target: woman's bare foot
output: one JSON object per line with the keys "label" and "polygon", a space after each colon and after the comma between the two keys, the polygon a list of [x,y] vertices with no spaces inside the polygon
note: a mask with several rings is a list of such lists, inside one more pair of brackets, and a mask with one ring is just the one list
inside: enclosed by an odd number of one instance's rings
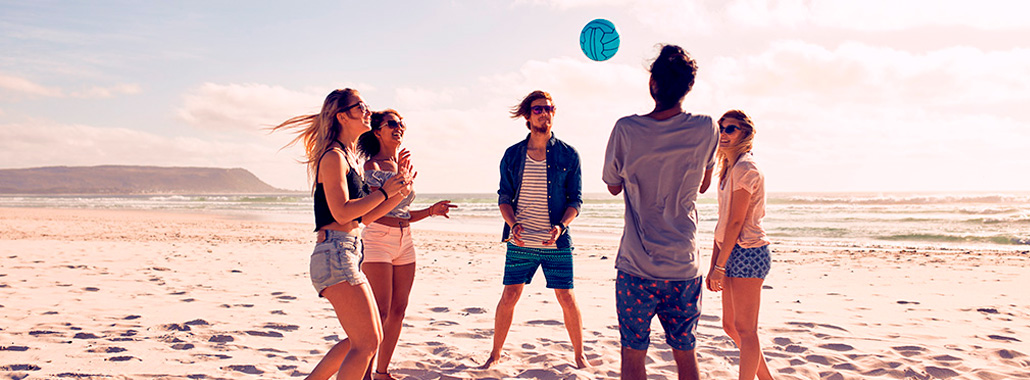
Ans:
{"label": "woman's bare foot", "polygon": [[483,365],[478,368],[481,369],[487,369],[491,367],[492,365],[497,363],[503,360],[503,356],[499,354],[495,355],[492,352],[491,354]]}

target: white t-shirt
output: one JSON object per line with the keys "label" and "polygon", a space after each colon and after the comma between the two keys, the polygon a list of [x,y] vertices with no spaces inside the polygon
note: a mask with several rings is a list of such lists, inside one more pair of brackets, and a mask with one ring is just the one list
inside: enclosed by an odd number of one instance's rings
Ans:
{"label": "white t-shirt", "polygon": [[699,277],[699,246],[697,242],[697,225],[698,217],[695,204],[705,171],[714,167],[718,138],[718,127],[710,116],[682,113],[665,120],[658,120],[645,116],[636,115],[624,117],[617,121],[611,133],[601,177],[607,185],[622,185],[625,205],[625,223],[616,263],[616,268],[632,275],[652,280],[686,281]]}
{"label": "white t-shirt", "polygon": [[726,181],[719,183],[718,192],[718,201],[719,217],[715,233],[715,239],[719,244],[723,244],[727,224],[729,220],[730,204],[733,191],[743,189],[751,194],[750,201],[743,225],[736,244],[744,248],[752,248],[770,244],[762,225],[762,219],[765,215],[765,200],[764,177],[753,160],[753,156],[750,152],[741,156],[731,169]]}

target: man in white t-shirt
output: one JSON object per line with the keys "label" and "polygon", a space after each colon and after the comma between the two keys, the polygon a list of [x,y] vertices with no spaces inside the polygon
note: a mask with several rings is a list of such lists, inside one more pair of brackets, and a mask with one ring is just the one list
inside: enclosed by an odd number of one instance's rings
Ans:
{"label": "man in white t-shirt", "polygon": [[693,60],[679,46],[665,45],[651,67],[650,88],[656,107],[649,114],[628,116],[618,120],[611,132],[601,176],[613,196],[623,192],[625,204],[625,225],[615,265],[617,269],[616,298],[622,348],[622,379],[646,379],[644,366],[649,340],[651,320],[657,315],[666,331],[667,343],[672,347],[680,378],[697,379],[699,374],[695,352],[696,339],[694,335],[700,313],[701,275],[699,271],[699,249],[696,236],[698,218],[695,203],[698,193],[706,191],[710,183],[718,144],[718,127],[710,116],[685,113],[681,103],[693,84],[697,68]]}

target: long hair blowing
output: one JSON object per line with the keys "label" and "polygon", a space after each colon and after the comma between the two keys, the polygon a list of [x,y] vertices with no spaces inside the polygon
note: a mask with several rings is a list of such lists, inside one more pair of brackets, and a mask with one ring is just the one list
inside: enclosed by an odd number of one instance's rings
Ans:
{"label": "long hair blowing", "polygon": [[741,133],[745,133],[737,145],[729,147],[720,147],[717,152],[717,158],[720,163],[720,185],[726,180],[733,166],[742,155],[751,151],[753,146],[753,142],[756,132],[752,121],[749,116],[742,111],[738,110],[729,110],[719,119],[719,125],[722,126],[723,121],[727,119],[734,119],[738,121],[742,124]]}
{"label": "long hair blowing", "polygon": [[298,134],[293,140],[284,146],[284,148],[294,145],[299,142],[303,143],[305,150],[304,159],[300,162],[306,164],[309,178],[314,186],[318,163],[324,152],[338,139],[342,132],[342,127],[335,116],[350,102],[357,97],[358,92],[352,88],[334,90],[325,98],[321,111],[317,114],[296,116],[272,128],[270,131],[285,130]]}

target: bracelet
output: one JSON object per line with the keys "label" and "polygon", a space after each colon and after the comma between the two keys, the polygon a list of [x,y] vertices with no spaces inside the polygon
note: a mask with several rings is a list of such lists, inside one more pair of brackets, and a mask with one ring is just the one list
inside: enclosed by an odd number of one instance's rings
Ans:
{"label": "bracelet", "polygon": [[557,226],[561,227],[561,231],[559,235],[557,236],[560,236],[566,232],[567,230],[567,226],[564,224],[560,222],[556,224],[558,225]]}
{"label": "bracelet", "polygon": [[725,273],[725,267],[717,266],[719,265],[714,265],[715,270],[720,271]]}
{"label": "bracelet", "polygon": [[389,199],[389,196],[385,190],[381,187],[378,189],[384,196],[384,201]]}

